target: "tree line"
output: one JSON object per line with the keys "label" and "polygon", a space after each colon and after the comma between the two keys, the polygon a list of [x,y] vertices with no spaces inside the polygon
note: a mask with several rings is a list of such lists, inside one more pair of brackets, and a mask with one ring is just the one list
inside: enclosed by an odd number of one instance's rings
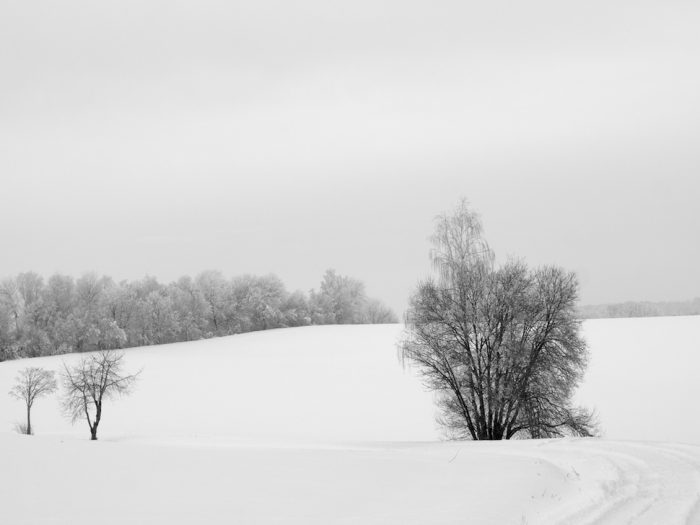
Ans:
{"label": "tree line", "polygon": [[677,316],[700,315],[700,298],[696,298],[690,301],[658,302],[642,301],[595,305],[584,305],[579,308],[579,314],[582,319],[615,318],[650,317],[665,316]]}
{"label": "tree line", "polygon": [[55,274],[45,280],[36,273],[28,272],[0,281],[0,360],[161,344],[196,340],[275,328],[330,324],[397,323],[396,314],[380,301],[367,296],[362,281],[327,270],[317,290],[289,292],[277,275],[244,275],[228,279],[219,271],[205,271],[194,277],[186,276],[165,285],[152,276],[140,280],[116,282],[109,277],[88,273],[76,279],[70,276]]}

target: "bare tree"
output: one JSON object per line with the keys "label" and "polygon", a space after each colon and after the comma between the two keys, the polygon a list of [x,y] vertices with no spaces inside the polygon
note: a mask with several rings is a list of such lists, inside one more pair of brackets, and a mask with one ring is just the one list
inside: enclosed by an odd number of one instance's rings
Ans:
{"label": "bare tree", "polygon": [[365,305],[364,322],[369,324],[398,323],[398,318],[392,310],[378,299],[368,299]]}
{"label": "bare tree", "polygon": [[64,363],[63,383],[66,390],[64,400],[64,410],[74,423],[84,416],[89,426],[92,440],[97,440],[97,430],[103,414],[103,404],[104,400],[130,393],[131,389],[137,378],[138,374],[126,375],[122,372],[124,353],[113,350],[107,350],[88,355],[82,358],[76,366],[69,367]]}
{"label": "bare tree", "polygon": [[22,370],[16,378],[16,383],[10,391],[9,394],[14,397],[25,402],[27,412],[27,422],[23,432],[28,435],[33,434],[31,423],[31,409],[37,398],[53,393],[57,387],[54,377],[54,372],[37,367],[29,367]]}
{"label": "bare tree", "polygon": [[523,262],[511,261],[499,268],[495,267],[493,254],[481,235],[482,229],[478,216],[463,202],[453,214],[439,217],[430,255],[438,276],[421,283],[413,296],[406,316],[407,330],[401,345],[402,358],[417,365],[428,387],[440,393],[441,421],[454,437],[470,437],[474,439],[509,439],[515,436],[544,437],[570,434],[589,435],[594,431],[590,412],[571,406],[571,396],[585,369],[587,355],[575,309],[578,287],[575,275],[554,266],[531,270]]}

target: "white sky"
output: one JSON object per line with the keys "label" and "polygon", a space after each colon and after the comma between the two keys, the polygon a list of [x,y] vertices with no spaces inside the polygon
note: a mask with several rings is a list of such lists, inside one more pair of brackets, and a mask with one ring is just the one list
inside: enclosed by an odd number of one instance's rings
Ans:
{"label": "white sky", "polygon": [[488,240],[501,258],[518,254],[534,264],[557,263],[580,273],[584,303],[685,299],[700,295],[700,96],[700,3],[688,1],[493,2],[389,0],[331,1],[92,1],[0,0],[0,276],[28,270],[74,274],[92,270],[121,279],[154,275],[165,281],[213,267],[227,274],[275,272],[292,288],[314,288],[328,266],[366,281],[368,291],[401,311],[412,286],[428,271],[427,251],[433,216],[465,197],[482,213]]}

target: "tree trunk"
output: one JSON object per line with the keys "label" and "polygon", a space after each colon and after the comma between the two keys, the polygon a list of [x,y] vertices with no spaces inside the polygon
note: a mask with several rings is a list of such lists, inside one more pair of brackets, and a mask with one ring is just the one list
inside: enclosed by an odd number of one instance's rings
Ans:
{"label": "tree trunk", "polygon": [[27,409],[27,418],[26,433],[27,435],[31,435],[32,433],[30,415],[30,410],[31,408],[28,404]]}
{"label": "tree trunk", "polygon": [[91,440],[97,440],[97,431],[99,423],[101,419],[101,399],[100,402],[96,404],[96,409],[95,420],[93,424],[90,428],[91,428]]}

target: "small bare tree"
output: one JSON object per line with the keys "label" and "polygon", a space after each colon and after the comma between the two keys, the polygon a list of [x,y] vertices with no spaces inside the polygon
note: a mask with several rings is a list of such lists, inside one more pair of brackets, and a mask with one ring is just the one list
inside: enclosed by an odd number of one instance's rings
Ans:
{"label": "small bare tree", "polygon": [[14,397],[25,402],[27,413],[27,420],[26,427],[22,429],[28,436],[33,433],[31,425],[31,409],[35,401],[39,397],[54,393],[57,387],[53,371],[48,371],[39,367],[29,367],[22,370],[16,378],[16,383],[10,391],[9,394]]}
{"label": "small bare tree", "polygon": [[73,423],[85,416],[89,426],[92,440],[97,440],[97,430],[103,414],[103,401],[114,397],[129,394],[139,374],[123,375],[122,368],[124,353],[113,350],[107,350],[84,356],[76,366],[68,367],[64,362],[64,369],[63,380],[66,391],[64,399],[64,408],[66,415],[70,417]]}

